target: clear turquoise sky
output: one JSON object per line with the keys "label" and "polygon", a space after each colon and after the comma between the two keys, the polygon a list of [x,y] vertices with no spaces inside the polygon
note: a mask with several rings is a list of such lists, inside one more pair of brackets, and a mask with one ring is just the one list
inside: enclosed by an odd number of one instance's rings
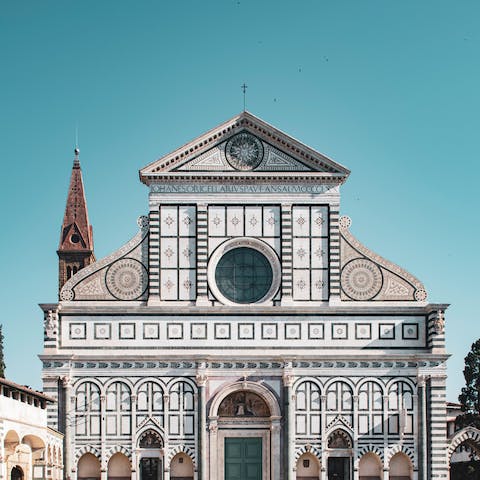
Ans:
{"label": "clear turquoise sky", "polygon": [[351,169],[352,173],[343,189],[342,212],[353,218],[352,232],[370,248],[408,269],[425,283],[431,301],[452,303],[446,315],[449,362],[448,398],[455,401],[463,382],[463,359],[473,341],[480,337],[480,317],[474,303],[479,297],[478,210],[480,79],[480,2],[476,0],[340,0],[294,1],[224,0],[211,1],[5,0],[0,4],[0,155],[2,166],[0,186],[2,222],[0,287],[8,378],[40,389],[40,362],[36,356],[42,351],[43,319],[37,303],[57,300],[57,248],[73,155],[75,127],[78,123],[82,167],[98,259],[120,246],[136,232],[136,217],[147,212],[147,189],[138,181],[138,169],[242,110],[241,83],[248,83],[247,109]]}

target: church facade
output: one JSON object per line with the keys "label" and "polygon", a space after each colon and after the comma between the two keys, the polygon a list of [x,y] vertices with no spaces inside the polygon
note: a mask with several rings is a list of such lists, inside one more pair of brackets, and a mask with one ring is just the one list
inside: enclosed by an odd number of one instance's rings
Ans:
{"label": "church facade", "polygon": [[65,433],[65,476],[70,479],[163,480],[395,479],[426,480],[448,478],[445,388],[446,381],[444,323],[445,304],[429,304],[423,284],[408,272],[368,249],[350,233],[351,220],[340,214],[340,188],[350,174],[346,168],[282,132],[246,111],[140,170],[140,179],[148,188],[148,213],[138,219],[138,234],[110,256],[96,261],[93,251],[93,233],[89,223],[77,150],[59,247],[59,302],[41,305],[45,316],[45,341],[42,355],[44,392],[57,400],[48,410],[49,426]]}

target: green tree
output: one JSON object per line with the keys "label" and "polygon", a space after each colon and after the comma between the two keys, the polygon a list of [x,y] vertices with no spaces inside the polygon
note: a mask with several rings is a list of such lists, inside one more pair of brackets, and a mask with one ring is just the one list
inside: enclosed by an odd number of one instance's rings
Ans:
{"label": "green tree", "polygon": [[462,389],[459,400],[463,414],[457,417],[457,427],[461,428],[470,425],[480,428],[480,339],[471,345],[471,349],[465,358],[465,367],[463,371],[465,381],[465,385]]}
{"label": "green tree", "polygon": [[3,325],[0,324],[0,378],[5,378],[5,369],[6,367],[4,361],[3,341],[4,340],[3,331]]}

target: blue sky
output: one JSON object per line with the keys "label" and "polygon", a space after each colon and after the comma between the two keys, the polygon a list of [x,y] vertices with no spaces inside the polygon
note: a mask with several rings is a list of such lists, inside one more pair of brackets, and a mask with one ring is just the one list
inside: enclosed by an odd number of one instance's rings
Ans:
{"label": "blue sky", "polygon": [[352,232],[371,249],[408,269],[426,284],[430,301],[452,303],[447,313],[447,347],[452,356],[449,362],[448,398],[455,401],[463,382],[463,359],[473,341],[480,337],[480,320],[473,308],[478,292],[479,257],[477,251],[479,228],[477,179],[479,172],[480,3],[476,0],[403,0],[277,1],[235,0],[165,2],[159,1],[7,1],[0,6],[0,157],[3,169],[0,181],[2,227],[0,288],[8,378],[40,389],[43,318],[37,303],[55,302],[57,291],[57,248],[72,161],[77,123],[90,219],[93,225],[97,259],[118,248],[136,232],[136,218],[147,211],[147,189],[138,180],[138,169],[243,110],[240,84],[248,83],[247,108],[256,115],[348,167],[353,172],[342,191],[342,212],[353,218]]}

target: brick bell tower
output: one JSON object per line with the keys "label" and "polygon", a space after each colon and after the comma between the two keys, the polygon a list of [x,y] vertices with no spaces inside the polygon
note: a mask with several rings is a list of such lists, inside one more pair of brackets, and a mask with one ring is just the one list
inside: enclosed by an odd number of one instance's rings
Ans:
{"label": "brick bell tower", "polygon": [[61,230],[60,243],[57,252],[59,259],[59,292],[67,281],[78,271],[88,265],[95,261],[93,241],[93,231],[92,227],[89,223],[87,206],[84,191],[82,175],[79,158],[80,149],[75,148],[74,153],[74,159],[69,188],[65,212]]}

